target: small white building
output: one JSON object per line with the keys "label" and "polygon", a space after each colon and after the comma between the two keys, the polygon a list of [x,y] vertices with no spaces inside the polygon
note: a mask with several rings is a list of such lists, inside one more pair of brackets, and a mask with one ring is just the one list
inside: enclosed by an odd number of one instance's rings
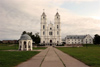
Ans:
{"label": "small white building", "polygon": [[19,50],[23,51],[23,50],[27,51],[31,51],[32,49],[32,40],[30,36],[26,34],[25,34],[21,36],[19,40]]}
{"label": "small white building", "polygon": [[65,40],[66,44],[70,44],[68,45],[75,44],[93,44],[93,39],[89,34],[87,35],[70,35],[66,36]]}

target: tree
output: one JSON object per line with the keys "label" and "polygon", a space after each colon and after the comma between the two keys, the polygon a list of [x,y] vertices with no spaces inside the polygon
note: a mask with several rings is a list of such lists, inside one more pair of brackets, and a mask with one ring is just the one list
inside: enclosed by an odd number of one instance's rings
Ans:
{"label": "tree", "polygon": [[94,44],[100,44],[100,35],[96,34],[94,37]]}
{"label": "tree", "polygon": [[25,31],[23,31],[22,35],[28,33]]}
{"label": "tree", "polygon": [[3,42],[1,41],[0,41],[1,44]]}
{"label": "tree", "polygon": [[36,33],[35,34],[35,39],[34,40],[36,44],[39,44],[40,42],[40,37],[38,32]]}

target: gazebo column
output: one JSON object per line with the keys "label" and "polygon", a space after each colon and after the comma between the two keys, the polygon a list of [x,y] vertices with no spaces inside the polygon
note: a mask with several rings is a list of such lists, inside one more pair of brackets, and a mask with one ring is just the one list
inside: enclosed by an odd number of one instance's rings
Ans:
{"label": "gazebo column", "polygon": [[32,41],[31,40],[30,44],[31,42],[30,47],[32,51]]}
{"label": "gazebo column", "polygon": [[22,52],[23,50],[23,45],[24,47],[23,42],[22,40],[21,46],[20,44],[21,48]]}

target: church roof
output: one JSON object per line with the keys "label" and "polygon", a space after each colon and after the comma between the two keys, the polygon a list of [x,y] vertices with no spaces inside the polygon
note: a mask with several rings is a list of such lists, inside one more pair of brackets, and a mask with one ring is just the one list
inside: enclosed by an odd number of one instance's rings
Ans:
{"label": "church roof", "polygon": [[57,15],[59,15],[58,11],[56,14]]}
{"label": "church roof", "polygon": [[85,35],[70,35],[66,36],[66,39],[83,39],[87,36]]}
{"label": "church roof", "polygon": [[19,40],[32,40],[30,36],[27,34],[25,34],[21,36]]}
{"label": "church roof", "polygon": [[46,16],[45,11],[44,13],[43,11],[42,16]]}

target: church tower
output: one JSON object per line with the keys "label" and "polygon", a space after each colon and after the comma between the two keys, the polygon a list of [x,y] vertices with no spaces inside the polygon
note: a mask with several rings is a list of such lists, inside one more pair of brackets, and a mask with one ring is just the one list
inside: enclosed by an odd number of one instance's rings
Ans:
{"label": "church tower", "polygon": [[41,43],[45,43],[45,40],[44,40],[46,36],[46,31],[47,25],[46,27],[47,23],[47,20],[45,12],[43,12],[41,16],[41,27],[40,31],[41,35],[40,33],[41,41]]}
{"label": "church tower", "polygon": [[56,42],[58,45],[61,44],[61,28],[60,24],[61,26],[60,20],[60,16],[58,12],[57,12],[54,19],[55,30],[55,34]]}

